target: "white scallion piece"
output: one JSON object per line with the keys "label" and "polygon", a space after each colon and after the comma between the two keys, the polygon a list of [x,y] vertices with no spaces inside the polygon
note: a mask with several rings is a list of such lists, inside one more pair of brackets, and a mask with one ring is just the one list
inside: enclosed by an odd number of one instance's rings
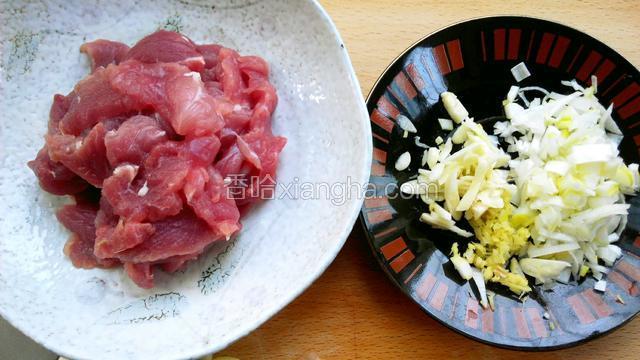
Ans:
{"label": "white scallion piece", "polygon": [[603,292],[603,294],[606,290],[607,282],[604,280],[600,280],[595,283],[594,288],[596,291]]}
{"label": "white scallion piece", "polygon": [[453,121],[449,119],[439,118],[438,117],[438,121],[440,125],[440,127],[444,130],[453,130]]}
{"label": "white scallion piece", "polygon": [[442,92],[441,96],[444,106],[452,120],[458,124],[469,117],[469,113],[454,93],[448,92]]}
{"label": "white scallion piece", "polygon": [[420,141],[420,136],[415,136],[414,141],[416,146],[426,149],[428,149],[428,146]]}
{"label": "white scallion piece", "polygon": [[404,183],[400,186],[400,191],[406,194],[413,195],[417,195],[422,194],[426,192],[426,188],[416,180],[411,180]]}
{"label": "white scallion piece", "polygon": [[417,133],[417,130],[415,126],[411,120],[407,117],[406,116],[401,114],[396,119],[398,124],[402,130],[412,133]]}
{"label": "white scallion piece", "polygon": [[421,166],[425,166],[426,163],[427,165],[428,159],[429,149],[425,149],[422,156],[421,162]]}
{"label": "white scallion piece", "polygon": [[521,62],[512,68],[511,67],[511,72],[517,83],[525,79],[531,75],[530,71],[529,70],[524,63],[525,62]]}
{"label": "white scallion piece", "polygon": [[396,161],[395,165],[395,169],[399,171],[401,171],[406,170],[409,166],[411,162],[411,156],[409,152],[404,152],[404,153],[400,155]]}
{"label": "white scallion piece", "polygon": [[515,101],[519,91],[519,87],[517,86],[511,86],[508,92],[506,100],[509,102],[511,102]]}
{"label": "white scallion piece", "polygon": [[477,287],[478,290],[480,295],[480,303],[483,308],[487,308],[488,306],[488,302],[486,289],[485,282],[483,275],[481,271],[475,268],[472,268],[472,278]]}

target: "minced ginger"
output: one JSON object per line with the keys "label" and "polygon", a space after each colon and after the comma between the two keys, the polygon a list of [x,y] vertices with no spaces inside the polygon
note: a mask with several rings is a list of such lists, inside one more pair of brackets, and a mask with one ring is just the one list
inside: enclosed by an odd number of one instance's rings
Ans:
{"label": "minced ginger", "polygon": [[[513,226],[512,217],[513,205],[509,202],[508,193],[504,192],[504,199],[505,207],[489,209],[479,218],[475,219],[471,218],[469,222],[473,228],[478,242],[469,243],[466,250],[462,256],[469,264],[482,271],[485,280],[505,285],[516,294],[521,295],[531,291],[527,280],[515,260],[510,263],[512,257],[521,253],[527,246],[530,233],[527,227]],[[458,245],[456,242],[451,250],[454,255],[458,255]]]}

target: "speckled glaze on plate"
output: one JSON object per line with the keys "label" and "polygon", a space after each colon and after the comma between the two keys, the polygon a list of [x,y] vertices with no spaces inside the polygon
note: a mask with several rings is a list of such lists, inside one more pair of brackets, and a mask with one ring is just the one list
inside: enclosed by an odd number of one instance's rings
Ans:
{"label": "speckled glaze on plate", "polygon": [[103,1],[24,1],[2,2],[1,8],[0,126],[0,314],[18,329],[53,351],[74,359],[169,359],[194,357],[216,351],[251,331],[300,294],[332,262],[351,229],[362,203],[357,193],[351,193],[343,203],[324,198],[307,200],[278,186],[276,199],[266,201],[243,219],[244,229],[235,241],[224,243],[189,266],[183,273],[168,275],[157,272],[157,288],[147,291],[135,287],[119,270],[76,270],[61,251],[68,234],[57,222],[53,212],[64,200],[44,193],[26,165],[42,144],[53,93],[68,93],[74,84],[89,72],[88,62],[78,49],[84,41],[103,38],[131,43],[161,27],[182,32],[197,42],[213,42],[265,58],[272,67],[272,81],[278,91],[279,103],[273,119],[273,132],[289,138],[277,172],[280,184],[365,182],[368,178],[371,155],[370,126],[360,89],[339,34],[323,9],[314,1],[166,1],[107,2]]}
{"label": "speckled glaze on plate", "polygon": [[[437,117],[449,118],[438,97],[445,90],[454,91],[477,121],[491,126],[493,117],[503,116],[501,101],[515,81],[509,70],[522,60],[533,73],[520,86],[540,85],[550,90],[566,92],[559,82],[575,78],[585,86],[593,73],[598,76],[599,100],[606,105],[614,103],[614,118],[626,136],[619,149],[626,163],[638,162],[640,140],[640,75],[638,70],[615,51],[586,34],[553,22],[524,17],[490,17],[461,22],[429,35],[401,54],[383,74],[369,95],[368,102],[374,145],[370,179],[375,196],[366,199],[361,215],[371,247],[378,261],[395,284],[427,313],[445,325],[467,336],[493,345],[528,350],[544,350],[570,346],[613,330],[630,320],[640,309],[640,236],[640,197],[627,199],[631,204],[628,224],[619,242],[624,254],[607,276],[607,290],[604,295],[593,291],[594,279],[590,278],[576,285],[558,285],[551,292],[536,288],[524,304],[500,286],[489,285],[489,289],[496,291],[495,312],[479,307],[476,288],[462,280],[451,264],[447,256],[454,241],[467,242],[449,232],[436,230],[418,221],[420,213],[426,211],[426,205],[418,199],[401,199],[394,184],[404,182],[419,169],[423,149],[404,138],[395,121],[400,113],[412,118],[424,143],[432,144],[437,136],[448,136],[439,127]],[[413,159],[409,171],[397,172],[394,167],[397,156],[409,150]],[[626,304],[615,301],[618,294]]]}

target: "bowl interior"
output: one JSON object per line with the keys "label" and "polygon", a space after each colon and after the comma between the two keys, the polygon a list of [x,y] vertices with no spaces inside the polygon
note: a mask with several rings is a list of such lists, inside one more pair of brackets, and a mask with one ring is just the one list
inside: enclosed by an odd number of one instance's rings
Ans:
{"label": "bowl interior", "polygon": [[[358,189],[348,188],[338,202],[322,193],[306,196],[298,191],[301,185],[363,183],[368,179],[371,149],[370,128],[360,90],[346,52],[333,25],[319,5],[311,1],[175,1],[163,0],[113,3],[15,2],[2,6],[10,14],[0,36],[4,50],[2,54],[0,114],[0,163],[0,314],[20,330],[52,350],[72,358],[189,358],[217,350],[251,331],[302,292],[333,260],[351,229],[361,205]],[[236,240],[222,244],[189,266],[184,272],[172,275],[157,273],[157,287],[147,291],[136,288],[119,270],[76,270],[61,251],[68,234],[55,220],[55,208],[67,200],[43,193],[26,164],[42,145],[53,93],[68,93],[74,84],[89,72],[88,62],[77,50],[83,42],[99,38],[116,40],[131,44],[160,27],[181,32],[197,42],[216,43],[265,58],[271,66],[272,78],[280,100],[273,119],[273,132],[289,139],[280,159],[276,197],[253,209],[243,220],[244,228]]]}
{"label": "bowl interior", "polygon": [[[614,103],[614,118],[626,136],[619,149],[626,163],[638,163],[640,141],[640,74],[630,63],[604,44],[574,29],[547,21],[523,17],[492,17],[463,22],[431,34],[408,49],[383,74],[369,96],[368,103],[374,143],[371,179],[373,196],[366,199],[361,216],[375,255],[392,280],[425,311],[451,328],[479,340],[501,346],[529,349],[547,349],[567,346],[606,332],[626,322],[640,310],[640,289],[635,285],[640,279],[640,241],[636,240],[640,228],[639,199],[627,199],[631,206],[628,225],[619,242],[625,253],[609,274],[607,291],[603,296],[593,290],[594,280],[590,278],[576,285],[559,285],[552,291],[535,290],[524,304],[502,287],[490,285],[489,289],[496,291],[495,311],[481,309],[476,299],[477,290],[461,279],[448,260],[451,245],[460,239],[449,232],[436,230],[418,220],[419,215],[428,209],[418,198],[405,199],[399,196],[396,184],[405,182],[420,166],[423,150],[403,137],[403,131],[394,123],[400,113],[412,119],[424,144],[433,144],[436,137],[446,138],[448,132],[441,131],[437,118],[449,118],[439,99],[439,94],[446,90],[455,92],[471,115],[491,133],[494,120],[504,118],[501,101],[515,81],[509,69],[523,61],[533,75],[517,85],[522,86],[540,86],[557,92],[568,93],[570,89],[561,85],[561,80],[577,79],[582,85],[590,85],[591,74],[598,76],[598,97],[604,105]],[[413,156],[410,171],[397,172],[394,168],[395,159],[406,150]],[[616,301],[616,294],[624,298],[624,305]]]}

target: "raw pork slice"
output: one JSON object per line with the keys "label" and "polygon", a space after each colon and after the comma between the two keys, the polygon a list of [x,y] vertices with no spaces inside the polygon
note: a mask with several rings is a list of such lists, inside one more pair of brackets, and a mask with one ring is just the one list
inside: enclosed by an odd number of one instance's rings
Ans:
{"label": "raw pork slice", "polygon": [[46,141],[51,159],[61,163],[76,174],[94,186],[101,187],[103,180],[111,174],[112,169],[107,160],[104,137],[108,130],[103,123],[97,123],[89,132],[85,137],[78,137],[71,135],[56,134],[47,136]]}
{"label": "raw pork slice", "polygon": [[174,32],[160,30],[142,39],[134,46],[131,49],[126,56],[125,60],[133,59],[145,63],[176,63],[184,65],[194,71],[203,71],[205,64],[205,60],[202,54],[198,52],[195,44],[189,39],[184,36]]}
{"label": "raw pork slice", "polygon": [[129,49],[127,45],[107,40],[96,40],[82,45],[81,51],[90,57],[93,72],[78,83],[68,95],[55,95],[50,111],[45,145],[28,165],[36,175],[43,189],[56,195],[72,195],[77,203],[65,206],[58,211],[58,219],[72,233],[63,250],[75,267],[85,268],[122,266],[131,280],[141,288],[153,288],[155,270],[171,273],[184,268],[218,241],[228,241],[242,229],[241,217],[252,205],[273,195],[278,157],[286,142],[285,138],[273,135],[271,131],[271,118],[277,103],[277,95],[269,80],[269,66],[263,59],[255,56],[241,56],[237,51],[214,44],[197,45],[183,35],[166,31],[158,31],[144,38]]}
{"label": "raw pork slice", "polygon": [[224,126],[224,122],[216,110],[216,101],[206,91],[199,73],[190,71],[187,67],[175,63],[165,64],[145,64],[135,61],[126,61],[117,67],[109,68],[109,76],[112,86],[132,100],[156,111],[164,118],[168,119],[175,131],[181,135],[194,135],[198,136],[216,132]]}
{"label": "raw pork slice", "polygon": [[169,257],[192,254],[200,251],[209,244],[219,239],[214,231],[210,229],[207,223],[195,216],[189,208],[185,208],[182,212],[175,216],[165,218],[154,223],[155,232],[148,240],[133,248],[120,252],[116,257],[122,261],[139,263],[142,262],[151,262],[160,261]]}
{"label": "raw pork slice", "polygon": [[196,46],[196,50],[202,55],[205,62],[205,68],[210,69],[216,66],[218,62],[218,56],[220,51],[223,47],[219,45],[215,44],[209,44],[207,45],[200,45]]}
{"label": "raw pork slice", "polygon": [[118,64],[123,60],[129,51],[129,47],[125,44],[107,40],[100,39],[83,44],[80,48],[80,51],[88,55],[91,62],[92,73],[96,68],[105,67],[110,64]]}
{"label": "raw pork slice", "polygon": [[157,263],[162,270],[166,272],[171,273],[183,269],[189,261],[196,259],[201,255],[204,249],[199,252],[195,252],[191,254],[181,255],[176,256],[165,259]]}
{"label": "raw pork slice", "polygon": [[153,281],[154,277],[151,263],[136,263],[128,262],[124,264],[124,268],[127,274],[136,284],[142,288],[149,289],[154,287],[154,283]]}
{"label": "raw pork slice", "polygon": [[106,133],[104,140],[106,152],[106,156],[111,166],[116,166],[123,163],[128,163],[137,165],[141,165],[153,148],[157,145],[169,140],[169,135],[165,125],[157,119],[142,115],[138,115],[130,118],[117,129]]}
{"label": "raw pork slice", "polygon": [[96,238],[94,248],[94,255],[100,258],[116,258],[118,253],[136,246],[147,240],[149,237],[155,233],[155,227],[151,224],[125,220],[125,218],[119,217],[113,213],[113,209],[105,197],[102,197],[100,201],[100,208],[95,219],[96,233]]}
{"label": "raw pork slice", "polygon": [[154,148],[144,165],[144,173],[138,176],[141,167],[128,164],[118,166],[114,171],[113,175],[104,181],[103,194],[113,207],[116,215],[121,216],[130,221],[156,221],[166,217],[178,214],[183,206],[182,198],[179,193],[183,186],[191,165],[180,156],[180,145],[174,142],[168,142]]}
{"label": "raw pork slice", "polygon": [[144,109],[142,105],[136,102],[131,98],[115,90],[107,77],[108,69],[116,65],[111,65],[106,68],[98,68],[95,72],[79,82],[68,96],[67,100],[70,104],[68,110],[60,120],[59,125],[59,130],[64,134],[78,136],[83,132],[89,130],[100,121],[130,114],[134,114]]}
{"label": "raw pork slice", "polygon": [[48,153],[48,149],[45,147],[38,152],[36,159],[29,162],[28,165],[33,171],[39,179],[39,183],[43,190],[58,195],[68,195],[80,192],[87,188],[88,183],[62,164],[51,160]]}
{"label": "raw pork slice", "polygon": [[224,184],[224,180],[220,173],[211,166],[208,170],[203,168],[193,170],[187,178],[187,183],[185,186],[185,195],[187,202],[192,208],[197,216],[207,222],[210,228],[215,230],[217,235],[229,239],[231,235],[238,231],[241,226],[239,222],[240,215],[235,201]]}
{"label": "raw pork slice", "polygon": [[59,94],[54,95],[53,103],[51,107],[49,115],[48,134],[55,134],[60,133],[59,124],[62,119],[66,114],[71,106],[71,102],[72,98],[70,96],[66,96]]}
{"label": "raw pork slice", "polygon": [[64,250],[65,254],[71,259],[74,266],[88,269],[98,267],[112,267],[117,265],[120,261],[113,259],[99,259],[94,255],[95,231],[95,221],[97,213],[97,208],[89,204],[79,204],[75,205],[66,205],[57,211],[57,218],[64,226],[73,233],[65,245]]}

